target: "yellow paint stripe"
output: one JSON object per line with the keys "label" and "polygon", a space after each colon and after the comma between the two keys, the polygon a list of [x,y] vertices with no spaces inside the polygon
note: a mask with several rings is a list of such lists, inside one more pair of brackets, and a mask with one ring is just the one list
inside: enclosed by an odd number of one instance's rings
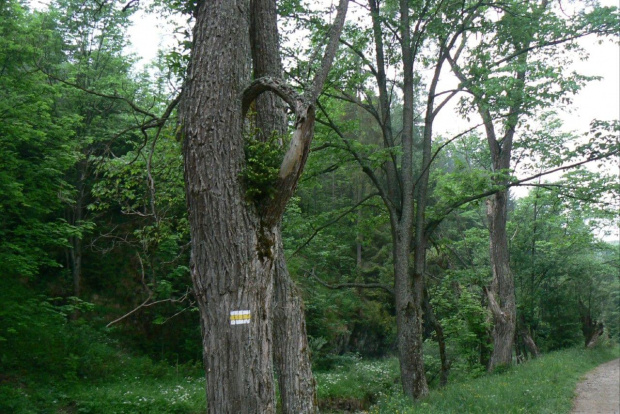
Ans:
{"label": "yellow paint stripe", "polygon": [[239,314],[237,315],[230,315],[230,320],[249,320],[251,319],[251,315],[249,314]]}

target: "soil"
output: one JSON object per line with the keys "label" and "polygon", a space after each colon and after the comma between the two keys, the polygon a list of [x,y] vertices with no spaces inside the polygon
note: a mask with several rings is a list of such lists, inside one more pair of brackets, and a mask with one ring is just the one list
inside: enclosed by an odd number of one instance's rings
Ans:
{"label": "soil", "polygon": [[590,371],[578,385],[576,389],[576,396],[573,406],[572,414],[620,414],[620,359],[617,359],[601,365],[592,371]]}

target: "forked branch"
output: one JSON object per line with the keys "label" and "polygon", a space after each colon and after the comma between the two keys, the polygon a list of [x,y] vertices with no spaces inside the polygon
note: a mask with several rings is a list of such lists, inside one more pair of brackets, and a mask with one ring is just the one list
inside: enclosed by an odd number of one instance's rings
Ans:
{"label": "forked branch", "polygon": [[314,133],[315,113],[315,106],[317,98],[323,87],[337,50],[345,19],[349,0],[340,0],[337,15],[331,28],[328,41],[320,67],[315,76],[311,86],[305,90],[303,96],[298,95],[291,86],[287,85],[283,80],[268,77],[257,79],[242,92],[242,110],[245,114],[253,101],[262,93],[270,91],[278,95],[289,105],[296,115],[295,129],[288,148],[281,163],[277,180],[275,184],[275,195],[272,199],[266,200],[261,206],[264,226],[271,227],[275,226],[281,218],[287,203],[294,192],[307,158]]}
{"label": "forked branch", "polygon": [[306,275],[310,276],[314,279],[320,284],[330,289],[356,288],[373,289],[381,289],[387,292],[392,295],[394,294],[394,289],[388,285],[380,283],[347,283],[333,284],[329,284],[321,279],[315,274],[314,269]]}

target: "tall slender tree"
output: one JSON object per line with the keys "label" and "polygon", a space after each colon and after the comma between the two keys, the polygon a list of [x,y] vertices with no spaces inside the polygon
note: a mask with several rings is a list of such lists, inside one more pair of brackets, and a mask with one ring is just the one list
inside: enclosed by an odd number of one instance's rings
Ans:
{"label": "tall slender tree", "polygon": [[493,350],[488,369],[512,363],[514,335],[516,327],[516,303],[514,289],[514,279],[510,267],[508,239],[506,228],[509,195],[508,188],[513,180],[510,175],[511,160],[519,126],[535,115],[536,111],[580,89],[588,78],[574,73],[563,73],[559,59],[566,58],[564,49],[557,48],[557,44],[569,44],[575,49],[575,39],[591,34],[608,35],[613,33],[614,22],[604,16],[604,8],[595,8],[587,13],[582,11],[573,22],[557,14],[548,0],[508,3],[496,9],[500,18],[485,16],[480,25],[482,40],[469,48],[465,54],[470,56],[466,64],[457,63],[458,56],[451,54],[448,58],[453,71],[469,95],[470,102],[482,121],[491,157],[494,184],[496,188],[487,201],[487,218],[489,227],[492,280],[486,291],[490,310],[493,316]]}
{"label": "tall slender tree", "polygon": [[[375,168],[367,156],[360,151],[344,133],[327,111],[324,112],[327,124],[341,137],[347,150],[358,163],[380,195],[388,212],[392,234],[394,277],[394,298],[398,331],[398,347],[403,389],[408,396],[415,398],[424,397],[428,392],[423,359],[423,338],[422,325],[424,297],[424,278],[429,237],[433,229],[426,217],[430,196],[429,185],[430,169],[433,159],[431,151],[435,119],[446,103],[456,95],[457,91],[438,91],[439,80],[446,64],[449,51],[460,50],[459,42],[483,9],[483,2],[466,3],[446,1],[413,2],[401,1],[397,4],[375,0],[369,0],[367,9],[370,13],[371,28],[366,33],[372,37],[374,45],[368,46],[366,38],[355,32],[345,42],[353,54],[359,57],[376,83],[379,95],[376,103],[372,92],[366,90],[362,99],[337,86],[333,96],[357,105],[370,113],[379,126],[384,152],[380,168]],[[423,65],[430,67],[432,72],[429,83],[424,91],[418,71]],[[395,103],[394,85],[400,86],[402,93],[402,108]],[[386,31],[392,31],[398,42],[386,41]],[[422,116],[417,113],[420,94],[423,100]],[[396,79],[389,79],[387,75],[392,68],[397,74]]]}

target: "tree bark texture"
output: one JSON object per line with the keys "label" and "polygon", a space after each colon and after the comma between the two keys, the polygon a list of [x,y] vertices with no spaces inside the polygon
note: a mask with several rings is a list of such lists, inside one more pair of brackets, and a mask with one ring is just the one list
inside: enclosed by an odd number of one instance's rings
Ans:
{"label": "tree bark texture", "polygon": [[405,394],[413,398],[425,397],[429,392],[425,374],[423,357],[422,308],[424,283],[423,275],[415,272],[412,279],[410,272],[410,258],[414,221],[414,189],[416,184],[413,179],[413,151],[414,89],[413,68],[414,58],[411,46],[409,11],[409,1],[400,0],[401,43],[403,67],[403,114],[401,176],[402,189],[400,204],[400,215],[395,233],[395,299],[398,329],[398,340],[402,383]]}
{"label": "tree bark texture", "polygon": [[[277,254],[273,230],[263,226],[255,207],[246,202],[241,177],[244,161],[243,121],[240,95],[250,79],[249,55],[250,45],[248,25],[250,0],[228,0],[202,3],[197,13],[194,35],[194,45],[181,113],[184,131],[185,180],[192,242],[191,259],[191,273],[201,318],[204,360],[207,384],[208,413],[275,413],[275,398],[272,358],[273,262]],[[249,320],[237,319],[240,315],[230,315],[235,311],[250,311]]]}
{"label": "tree bark texture", "polygon": [[[278,379],[283,414],[317,413],[316,385],[311,368],[310,355],[307,339],[303,302],[294,282],[291,278],[286,265],[280,233],[279,225],[275,231],[278,246],[274,269],[274,307],[273,311],[274,361]],[[283,75],[279,49],[279,39],[277,27],[277,8],[274,0],[251,0],[251,24],[250,29],[254,79],[269,76],[279,78]],[[264,141],[273,139],[273,133],[277,135],[279,145],[283,145],[283,137],[287,132],[287,122],[284,103],[275,93],[267,92],[257,97],[255,104],[258,139]]]}
{"label": "tree bark texture", "polygon": [[274,358],[278,380],[283,414],[294,414],[317,413],[318,409],[316,390],[316,383],[311,370],[310,351],[307,338],[303,300],[288,271],[284,258],[281,240],[278,235],[279,253],[276,260],[274,280],[275,284],[274,315]]}
{"label": "tree bark texture", "polygon": [[412,398],[420,398],[428,394],[428,387],[425,374],[423,356],[422,317],[422,292],[417,292],[421,286],[413,285],[409,265],[410,243],[403,243],[397,242],[395,247],[396,253],[394,259],[395,283],[394,296],[395,300],[399,359],[401,374],[401,381],[405,394]]}
{"label": "tree bark texture", "polygon": [[503,190],[492,196],[487,202],[487,216],[489,224],[490,244],[490,258],[492,273],[492,281],[491,286],[487,293],[490,307],[493,317],[493,340],[494,346],[488,369],[492,370],[499,366],[511,364],[516,322],[516,306],[514,288],[514,281],[509,264],[508,238],[506,232],[508,191]]}
{"label": "tree bark texture", "polygon": [[[275,0],[250,0],[251,8],[250,34],[253,71],[254,79],[269,76],[280,78],[282,74],[282,66],[279,51],[279,37],[277,27],[277,9]],[[267,92],[257,97],[255,103],[256,115],[256,122],[259,138],[263,141],[270,139],[274,132],[280,137],[280,144],[282,144],[282,138],[287,132],[287,126],[286,111],[284,103],[275,93]]]}
{"label": "tree bark texture", "polygon": [[[273,349],[274,275],[278,276],[278,315],[288,311],[281,325],[289,328],[287,339],[281,333],[276,340],[283,350],[285,364],[297,363],[297,367],[282,367],[282,375],[292,380],[285,389],[287,404],[294,412],[312,412],[315,406],[313,382],[309,367],[305,335],[291,335],[292,330],[304,329],[301,303],[297,303],[284,265],[278,227],[287,202],[293,193],[306,161],[313,135],[316,99],[323,86],[337,49],[347,10],[348,0],[341,0],[320,67],[310,87],[302,97],[280,79],[269,76],[281,71],[278,53],[275,0],[220,0],[201,4],[196,14],[194,45],[180,112],[184,135],[185,182],[192,242],[191,273],[202,322],[204,363],[206,372],[208,411],[212,413],[275,413],[275,400],[273,370]],[[242,174],[245,164],[243,125],[250,106],[255,104],[261,113],[256,120],[263,126],[258,138],[265,140],[271,135],[271,128],[280,133],[283,119],[275,97],[266,93],[272,92],[284,100],[296,113],[295,129],[273,185],[275,193],[272,198],[253,201],[247,199]],[[251,62],[260,78],[250,83]],[[304,376],[303,380],[293,381],[294,375]],[[289,399],[304,399],[289,404]],[[307,411],[294,408],[308,406]]]}

